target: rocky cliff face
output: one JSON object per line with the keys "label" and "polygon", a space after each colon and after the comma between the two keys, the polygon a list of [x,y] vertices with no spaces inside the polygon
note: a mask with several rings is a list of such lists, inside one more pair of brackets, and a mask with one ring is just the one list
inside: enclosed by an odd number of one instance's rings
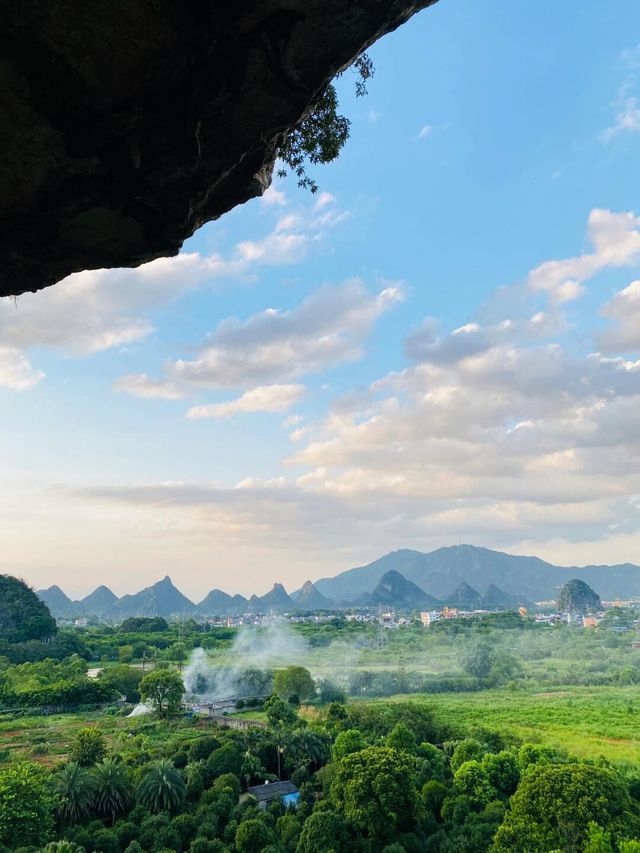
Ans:
{"label": "rocky cliff face", "polygon": [[134,266],[158,257],[173,255],[196,228],[264,191],[270,182],[276,149],[284,133],[301,119],[313,100],[335,74],[375,40],[436,0],[149,0],[112,0],[104,4],[81,0],[0,0],[0,146],[4,155],[0,162],[0,296],[44,288],[74,271],[97,267]]}

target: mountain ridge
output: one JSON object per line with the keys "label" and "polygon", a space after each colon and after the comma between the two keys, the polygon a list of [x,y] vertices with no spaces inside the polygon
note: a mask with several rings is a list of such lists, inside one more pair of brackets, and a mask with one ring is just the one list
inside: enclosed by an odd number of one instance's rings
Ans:
{"label": "mountain ridge", "polygon": [[396,550],[370,563],[315,582],[308,581],[299,589],[289,594],[280,583],[275,583],[270,591],[261,596],[253,595],[248,599],[239,594],[231,595],[219,589],[212,589],[197,605],[178,590],[168,576],[136,593],[118,597],[104,584],[79,601],[72,600],[55,584],[37,593],[57,617],[65,619],[92,616],[114,620],[140,615],[214,617],[258,613],[306,610],[340,609],[345,607],[386,605],[409,609],[429,609],[446,604],[467,609],[476,605],[487,609],[529,607],[532,601],[556,599],[560,588],[570,579],[582,580],[595,588],[603,599],[627,598],[640,595],[640,567],[630,563],[608,566],[560,567],[534,557],[513,555],[469,545],[444,547],[427,553],[406,549]]}
{"label": "mountain ridge", "polygon": [[571,578],[580,579],[599,589],[601,596],[608,598],[640,596],[640,566],[629,563],[607,566],[557,566],[534,556],[521,556],[465,544],[445,547],[426,553],[408,549],[396,550],[366,565],[347,570],[331,578],[323,578],[315,582],[316,587],[323,595],[337,599],[351,600],[362,591],[378,582],[386,571],[394,569],[438,599],[444,599],[456,585],[464,581],[476,589],[483,589],[492,584],[509,594],[533,600],[555,599],[561,586]]}
{"label": "mountain ridge", "polygon": [[122,619],[131,616],[160,616],[165,618],[184,613],[191,613],[197,606],[175,587],[170,577],[166,575],[163,579],[141,590],[137,593],[122,596],[114,606]]}
{"label": "mountain ridge", "polygon": [[291,597],[298,609],[303,610],[314,610],[335,609],[338,603],[322,595],[311,581],[307,580],[301,589],[292,594]]}
{"label": "mountain ridge", "polygon": [[106,616],[117,603],[119,599],[106,585],[99,585],[96,589],[76,603],[82,611],[98,616]]}
{"label": "mountain ridge", "polygon": [[45,589],[36,590],[36,594],[40,600],[47,606],[53,615],[57,615],[60,618],[75,618],[81,613],[78,606],[79,602],[73,600],[63,592],[63,591],[56,583]]}
{"label": "mountain ridge", "polygon": [[385,605],[409,609],[432,609],[440,604],[436,598],[428,594],[416,584],[406,578],[396,570],[389,570],[381,578],[371,593],[362,593],[354,601],[355,605],[366,606]]}

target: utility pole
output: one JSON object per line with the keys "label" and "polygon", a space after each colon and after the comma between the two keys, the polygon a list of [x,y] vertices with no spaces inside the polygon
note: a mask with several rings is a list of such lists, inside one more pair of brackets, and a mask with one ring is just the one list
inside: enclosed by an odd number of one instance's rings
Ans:
{"label": "utility pole", "polygon": [[386,635],[383,620],[383,615],[382,606],[380,603],[378,606],[378,622],[377,643],[377,647],[379,651],[385,648],[386,644]]}

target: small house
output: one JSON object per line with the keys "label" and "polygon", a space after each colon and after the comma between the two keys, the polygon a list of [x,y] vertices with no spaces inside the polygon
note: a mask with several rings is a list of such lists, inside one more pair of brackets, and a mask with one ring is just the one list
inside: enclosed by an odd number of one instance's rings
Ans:
{"label": "small house", "polygon": [[265,784],[249,787],[246,792],[256,799],[260,808],[264,811],[272,800],[281,799],[285,806],[297,806],[299,798],[299,792],[296,786],[289,781],[279,781],[277,782],[266,782]]}

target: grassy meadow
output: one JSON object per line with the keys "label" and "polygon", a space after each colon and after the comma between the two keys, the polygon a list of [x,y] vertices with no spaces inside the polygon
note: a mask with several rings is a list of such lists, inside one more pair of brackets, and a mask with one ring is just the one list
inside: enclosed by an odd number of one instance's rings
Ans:
{"label": "grassy meadow", "polygon": [[637,687],[568,687],[550,691],[537,690],[524,692],[501,689],[462,694],[454,693],[393,696],[388,701],[411,700],[428,702],[439,718],[465,730],[480,728],[494,729],[518,739],[562,748],[581,758],[595,759],[601,756],[615,763],[640,764],[640,692]]}
{"label": "grassy meadow", "polygon": [[[520,741],[528,741],[563,748],[581,758],[595,759],[601,756],[617,764],[640,764],[640,692],[637,687],[586,687],[568,686],[564,689],[521,691],[498,689],[470,693],[414,694],[398,694],[383,701],[409,701],[429,704],[438,718],[466,731],[483,728],[497,730]],[[166,724],[140,717],[132,719],[98,712],[84,712],[46,716],[0,717],[0,763],[18,759],[27,759],[49,767],[64,759],[78,730],[88,725],[97,726],[113,748],[120,747],[133,738],[142,738],[150,746],[167,738],[167,727],[182,738],[197,737],[212,726],[205,720],[178,719]],[[249,709],[236,714],[240,718],[266,721],[266,715],[261,711]],[[315,710],[302,708],[302,716],[315,717]],[[379,698],[353,701],[380,702]]]}

